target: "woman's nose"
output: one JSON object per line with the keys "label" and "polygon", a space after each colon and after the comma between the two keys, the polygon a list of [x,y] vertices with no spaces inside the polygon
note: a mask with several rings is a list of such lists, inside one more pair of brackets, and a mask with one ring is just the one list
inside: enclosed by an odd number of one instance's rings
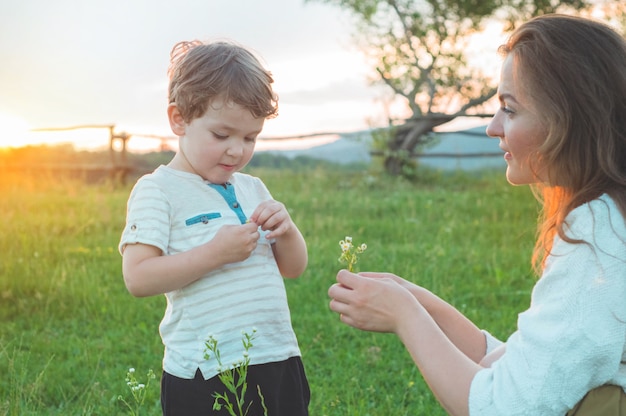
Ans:
{"label": "woman's nose", "polygon": [[486,133],[489,137],[496,138],[503,137],[503,133],[502,124],[500,121],[499,113],[496,113],[490,121],[486,129]]}

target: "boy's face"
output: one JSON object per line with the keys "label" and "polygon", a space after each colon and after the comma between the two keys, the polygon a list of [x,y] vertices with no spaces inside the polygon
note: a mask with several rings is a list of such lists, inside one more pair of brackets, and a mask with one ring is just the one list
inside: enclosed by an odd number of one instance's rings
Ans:
{"label": "boy's face", "polygon": [[234,172],[239,171],[245,167],[253,156],[256,139],[264,125],[264,118],[255,118],[250,111],[234,103],[225,103],[220,99],[212,101],[204,115],[186,124],[174,104],[169,107],[168,112],[173,132],[180,137],[180,151],[185,157],[179,159],[175,167],[189,172],[198,174],[211,183],[222,184],[228,181]]}

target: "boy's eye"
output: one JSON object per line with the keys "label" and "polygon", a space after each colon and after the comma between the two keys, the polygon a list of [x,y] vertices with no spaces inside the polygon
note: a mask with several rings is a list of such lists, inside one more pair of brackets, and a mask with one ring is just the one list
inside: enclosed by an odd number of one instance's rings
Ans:
{"label": "boy's eye", "polygon": [[213,132],[214,137],[217,139],[223,140],[228,138],[228,136],[227,135],[223,135]]}
{"label": "boy's eye", "polygon": [[256,137],[246,137],[245,140],[249,142],[253,142],[252,143],[256,142]]}

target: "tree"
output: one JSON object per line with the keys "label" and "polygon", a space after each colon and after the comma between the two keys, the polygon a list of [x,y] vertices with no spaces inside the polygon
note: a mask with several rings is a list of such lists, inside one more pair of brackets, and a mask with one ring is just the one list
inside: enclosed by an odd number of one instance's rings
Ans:
{"label": "tree", "polygon": [[[507,29],[512,29],[517,22],[541,14],[564,11],[575,11],[590,7],[589,0],[568,0],[564,1],[546,0],[304,0],[322,2],[338,6],[347,11],[355,18],[358,45],[372,60],[378,80],[390,88],[394,95],[405,98],[410,116],[392,129],[386,140],[385,169],[393,175],[401,174],[420,145],[424,143],[434,128],[461,116],[475,115],[496,92],[495,81],[479,70],[470,66],[465,52],[471,35],[482,31],[487,21],[496,19],[508,23]],[[390,125],[397,124],[393,120],[389,120]]]}

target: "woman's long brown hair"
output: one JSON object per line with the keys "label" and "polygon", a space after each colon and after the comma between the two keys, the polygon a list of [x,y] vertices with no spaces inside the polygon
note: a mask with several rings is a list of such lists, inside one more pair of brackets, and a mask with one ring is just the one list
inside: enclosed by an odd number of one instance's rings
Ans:
{"label": "woman's long brown hair", "polygon": [[535,155],[547,177],[545,183],[533,185],[533,191],[544,206],[539,220],[537,240],[533,256],[533,265],[538,272],[542,271],[556,235],[570,243],[583,243],[567,236],[565,229],[567,215],[574,209],[606,193],[617,203],[622,214],[626,219],[626,42],[623,36],[602,22],[565,15],[547,15],[530,20],[517,29],[500,51],[504,55],[513,54],[516,75],[524,84],[525,93],[541,114],[542,122],[547,128],[547,137]]}

